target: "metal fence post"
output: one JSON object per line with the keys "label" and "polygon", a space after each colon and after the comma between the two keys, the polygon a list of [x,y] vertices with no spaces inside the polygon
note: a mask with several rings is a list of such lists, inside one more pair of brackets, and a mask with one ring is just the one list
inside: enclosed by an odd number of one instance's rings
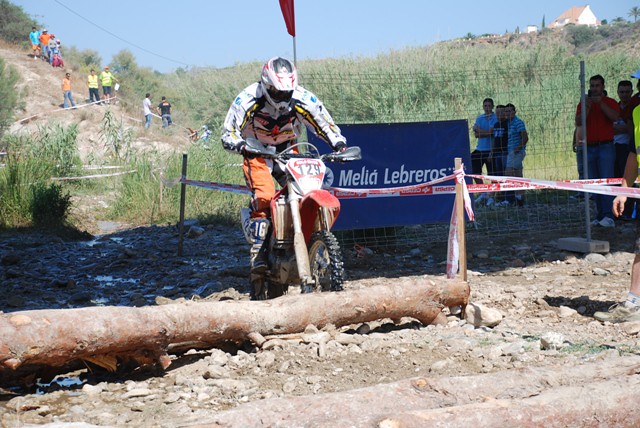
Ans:
{"label": "metal fence post", "polygon": [[181,184],[180,206],[179,229],[178,257],[183,255],[184,226],[184,214],[185,210],[186,190],[186,183],[185,183],[187,172],[187,154],[183,153],[182,165]]}

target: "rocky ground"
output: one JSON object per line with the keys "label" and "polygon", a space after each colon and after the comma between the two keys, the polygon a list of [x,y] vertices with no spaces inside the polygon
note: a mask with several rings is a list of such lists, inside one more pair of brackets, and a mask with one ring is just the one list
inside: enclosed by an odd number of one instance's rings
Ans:
{"label": "rocky ground", "polygon": [[[36,424],[81,422],[101,426],[186,426],[207,420],[217,413],[255,400],[332,393],[419,376],[433,377],[490,373],[529,366],[573,366],[594,361],[610,360],[638,353],[640,344],[636,335],[640,328],[636,323],[612,325],[595,321],[591,315],[621,299],[628,289],[634,224],[620,222],[615,230],[594,230],[595,238],[610,240],[611,253],[582,255],[560,251],[551,237],[469,241],[469,279],[472,303],[497,310],[504,319],[494,327],[477,327],[451,314],[446,325],[426,326],[408,318],[396,323],[386,320],[326,330],[326,348],[320,353],[315,326],[309,326],[306,334],[292,340],[277,339],[258,350],[248,342],[228,349],[193,350],[173,357],[172,365],[163,374],[142,370],[112,375],[96,369],[65,374],[31,391],[12,389],[3,391],[0,404],[2,426],[13,427]],[[0,241],[0,298],[5,312],[35,309],[114,305],[137,306],[194,300],[248,299],[246,257],[247,249],[239,230],[222,226],[194,227],[185,244],[184,257],[176,257],[178,234],[174,225],[127,228],[122,225],[101,223],[104,234],[89,240],[71,241],[44,234],[5,234]],[[434,243],[408,248],[359,250],[345,249],[348,290],[380,284],[391,286],[400,278],[426,276],[443,279],[445,243]]]}

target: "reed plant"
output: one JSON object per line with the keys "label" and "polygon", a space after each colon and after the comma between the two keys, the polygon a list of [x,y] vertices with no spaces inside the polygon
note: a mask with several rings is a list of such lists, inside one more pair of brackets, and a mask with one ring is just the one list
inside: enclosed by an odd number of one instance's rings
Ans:
{"label": "reed plant", "polygon": [[[61,186],[52,186],[51,178],[76,173],[80,164],[80,160],[77,149],[77,126],[73,125],[66,128],[59,124],[53,123],[39,127],[35,134],[5,135],[2,142],[7,148],[4,168],[0,168],[0,227],[12,227],[29,225],[34,221],[40,224],[49,222],[59,224],[64,222],[69,207],[67,193]],[[60,207],[65,207],[64,214],[60,215]],[[42,209],[48,205],[56,210]]]}

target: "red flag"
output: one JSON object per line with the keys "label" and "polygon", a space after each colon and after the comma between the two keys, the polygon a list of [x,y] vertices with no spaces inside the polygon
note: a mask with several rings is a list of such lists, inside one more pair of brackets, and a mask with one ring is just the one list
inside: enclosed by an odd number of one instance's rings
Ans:
{"label": "red flag", "polygon": [[294,0],[279,0],[280,5],[282,12],[286,25],[288,33],[295,38],[295,21],[294,4]]}

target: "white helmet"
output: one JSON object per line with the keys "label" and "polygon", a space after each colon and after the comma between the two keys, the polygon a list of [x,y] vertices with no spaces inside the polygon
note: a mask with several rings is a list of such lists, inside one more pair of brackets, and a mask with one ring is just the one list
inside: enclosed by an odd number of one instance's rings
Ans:
{"label": "white helmet", "polygon": [[280,111],[287,109],[290,104],[293,92],[298,87],[298,80],[296,68],[292,62],[286,59],[279,57],[273,57],[264,66],[262,70],[261,79],[262,92],[268,102],[273,106]]}

